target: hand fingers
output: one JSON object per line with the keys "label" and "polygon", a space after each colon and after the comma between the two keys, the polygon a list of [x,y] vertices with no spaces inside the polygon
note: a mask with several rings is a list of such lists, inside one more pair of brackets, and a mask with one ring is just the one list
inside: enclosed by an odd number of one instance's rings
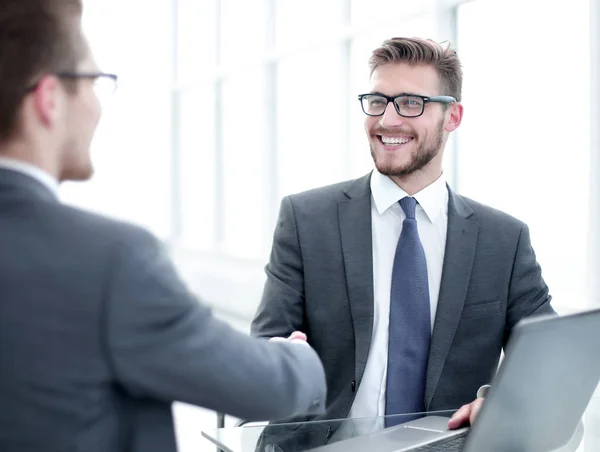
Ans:
{"label": "hand fingers", "polygon": [[455,429],[460,427],[468,421],[470,417],[471,411],[471,404],[469,404],[461,407],[450,419],[448,423],[448,429]]}
{"label": "hand fingers", "polygon": [[305,333],[299,331],[295,331],[290,335],[288,339],[292,340],[297,339],[304,341],[307,341],[307,337]]}
{"label": "hand fingers", "polygon": [[294,331],[288,338],[278,337],[274,337],[269,339],[269,342],[290,341],[298,341],[305,342],[307,341],[307,337],[305,333],[298,331]]}

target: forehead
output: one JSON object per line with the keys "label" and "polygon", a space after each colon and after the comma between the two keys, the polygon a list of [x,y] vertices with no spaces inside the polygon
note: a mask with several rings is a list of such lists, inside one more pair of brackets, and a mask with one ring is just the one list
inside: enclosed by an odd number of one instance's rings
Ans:
{"label": "forehead", "polygon": [[85,36],[82,35],[82,40],[81,44],[82,46],[82,57],[78,65],[78,69],[82,71],[96,71],[98,68],[94,55]]}
{"label": "forehead", "polygon": [[78,70],[82,72],[98,72],[99,68],[97,64],[92,56],[89,56],[83,59],[82,59],[78,65]]}
{"label": "forehead", "polygon": [[372,92],[380,92],[387,95],[393,95],[403,93],[417,94],[430,96],[439,95],[439,77],[434,67],[430,65],[410,65],[406,63],[388,63],[376,68],[371,77],[369,86]]}

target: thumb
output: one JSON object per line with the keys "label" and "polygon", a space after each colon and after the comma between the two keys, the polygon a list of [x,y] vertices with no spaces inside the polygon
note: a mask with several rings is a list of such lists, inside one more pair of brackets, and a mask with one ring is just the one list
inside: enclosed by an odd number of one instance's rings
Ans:
{"label": "thumb", "polygon": [[296,331],[292,333],[289,338],[290,340],[299,339],[297,340],[307,341],[307,337],[305,333],[298,331]]}

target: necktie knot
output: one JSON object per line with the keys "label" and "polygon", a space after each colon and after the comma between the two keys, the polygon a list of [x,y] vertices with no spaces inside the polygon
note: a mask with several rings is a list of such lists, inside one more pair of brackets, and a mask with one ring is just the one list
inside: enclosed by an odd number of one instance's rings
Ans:
{"label": "necktie knot", "polygon": [[401,199],[400,199],[399,203],[406,216],[406,218],[411,219],[415,219],[415,215],[417,200],[413,197],[405,197]]}

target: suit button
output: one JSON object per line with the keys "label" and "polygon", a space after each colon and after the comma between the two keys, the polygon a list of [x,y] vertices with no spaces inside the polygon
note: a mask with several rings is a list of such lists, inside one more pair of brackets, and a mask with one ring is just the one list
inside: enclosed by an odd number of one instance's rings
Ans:
{"label": "suit button", "polygon": [[326,439],[330,439],[331,435],[331,426],[328,426],[325,434]]}
{"label": "suit button", "polygon": [[356,382],[354,379],[351,383],[351,391],[354,392],[356,391]]}

